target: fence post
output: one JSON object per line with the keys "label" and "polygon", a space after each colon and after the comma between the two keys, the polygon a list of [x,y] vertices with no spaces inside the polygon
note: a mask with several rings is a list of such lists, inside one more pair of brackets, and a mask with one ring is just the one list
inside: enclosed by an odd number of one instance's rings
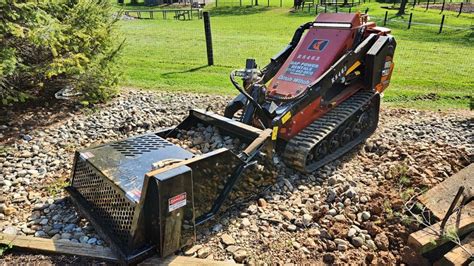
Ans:
{"label": "fence post", "polygon": [[242,7],[242,0],[240,0],[240,7]]}
{"label": "fence post", "polygon": [[282,6],[282,0],[280,0],[280,9]]}
{"label": "fence post", "polygon": [[218,5],[218,0],[215,0],[215,7],[219,6]]}
{"label": "fence post", "polygon": [[271,6],[270,5],[270,0],[267,0],[267,7]]}
{"label": "fence post", "polygon": [[325,13],[327,13],[327,3],[325,3],[324,12]]}
{"label": "fence post", "polygon": [[443,13],[441,23],[440,25],[439,34],[443,33],[442,32],[443,27],[445,18],[445,16]]}
{"label": "fence post", "polygon": [[387,12],[386,10],[384,20],[384,24],[382,25],[386,26],[387,18],[388,14],[388,10]]}
{"label": "fence post", "polygon": [[351,13],[351,9],[352,7],[349,8],[349,13]]}
{"label": "fence post", "polygon": [[441,15],[443,13],[445,6],[445,0],[443,0],[443,1],[440,13]]}
{"label": "fence post", "polygon": [[369,10],[369,8],[366,8],[365,12],[363,13],[367,14]]}
{"label": "fence post", "polygon": [[459,12],[457,16],[458,18],[462,12],[463,4],[463,2],[461,2]]}
{"label": "fence post", "polygon": [[338,13],[338,5],[336,3],[336,8],[335,12]]}
{"label": "fence post", "polygon": [[210,18],[209,13],[210,12],[207,11],[203,12],[204,24],[206,42],[207,54],[208,64],[209,66],[214,65],[213,53],[212,42],[211,28],[210,23]]}
{"label": "fence post", "polygon": [[430,0],[427,1],[425,12],[427,9],[428,11],[429,5]]}
{"label": "fence post", "polygon": [[413,13],[410,13],[408,25],[408,29],[410,29],[412,20]]}
{"label": "fence post", "polygon": [[414,9],[416,5],[416,0],[414,0],[413,3],[412,9]]}

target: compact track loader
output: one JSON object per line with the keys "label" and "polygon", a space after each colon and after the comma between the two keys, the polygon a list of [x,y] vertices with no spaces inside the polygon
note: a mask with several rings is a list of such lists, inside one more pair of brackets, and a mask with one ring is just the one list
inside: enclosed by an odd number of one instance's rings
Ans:
{"label": "compact track loader", "polygon": [[[377,27],[365,14],[319,14],[315,21],[306,23],[297,29],[290,43],[263,68],[258,69],[254,59],[247,59],[245,69],[233,71],[230,75],[231,82],[240,93],[224,110],[224,116],[200,110],[191,110],[189,116],[177,126],[154,133],[106,144],[76,152],[71,184],[67,189],[75,203],[125,263],[134,263],[151,254],[168,256],[194,241],[196,228],[221,211],[275,183],[275,172],[272,168],[277,156],[287,165],[301,172],[311,172],[346,153],[371,135],[377,127],[381,95],[389,84],[394,65],[393,60],[396,43],[388,28]],[[218,128],[220,132],[239,139],[247,145],[244,150],[234,152],[224,147],[198,156],[167,140],[178,135],[179,131],[193,128],[198,124]]]}

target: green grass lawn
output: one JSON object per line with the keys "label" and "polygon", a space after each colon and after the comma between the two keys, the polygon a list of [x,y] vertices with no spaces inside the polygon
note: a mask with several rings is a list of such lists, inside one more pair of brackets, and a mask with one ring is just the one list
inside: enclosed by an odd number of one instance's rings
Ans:
{"label": "green grass lawn", "polygon": [[[160,16],[152,20],[145,19],[141,20],[122,21],[118,24],[126,39],[122,68],[125,74],[122,86],[171,91],[186,91],[225,94],[236,94],[227,77],[232,69],[244,67],[246,58],[255,58],[260,66],[266,65],[271,57],[277,53],[289,42],[295,29],[301,24],[314,19],[314,8],[311,13],[307,12],[290,13],[289,8],[265,7],[225,7],[218,7],[207,7],[211,13],[211,23],[213,38],[215,66],[207,67],[205,40],[202,20],[182,21],[162,20]],[[423,7],[418,7],[413,10],[410,6],[406,12],[413,12],[413,24],[410,30],[406,29],[408,16],[395,17],[396,10],[389,10],[389,22],[387,26],[391,28],[398,44],[395,57],[396,64],[391,85],[385,94],[385,101],[392,105],[435,109],[458,108],[469,108],[469,99],[474,93],[474,79],[471,72],[474,68],[474,15],[464,14],[456,18],[456,12],[446,12],[445,27],[442,34],[437,34],[441,17],[438,10],[425,11]],[[352,9],[364,11],[368,7],[371,18],[381,25],[386,11],[379,6],[392,6],[390,4],[366,3]],[[435,94],[437,100],[420,100],[429,94]],[[279,0],[271,0],[270,5],[279,5]],[[290,6],[292,1],[284,0],[284,6]],[[260,4],[267,4],[265,0],[260,0]],[[234,0],[233,4],[238,5],[239,1]],[[222,5],[231,3],[217,2]],[[243,0],[244,4],[250,0]]]}

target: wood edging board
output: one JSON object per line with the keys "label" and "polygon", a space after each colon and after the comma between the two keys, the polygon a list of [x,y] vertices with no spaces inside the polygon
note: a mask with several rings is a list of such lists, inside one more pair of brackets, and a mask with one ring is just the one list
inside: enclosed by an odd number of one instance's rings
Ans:
{"label": "wood edging board", "polygon": [[[455,196],[458,191],[460,186],[465,186],[465,191],[469,189],[474,192],[474,162],[457,173],[449,177],[426,192],[418,197],[418,200],[432,212],[435,217],[439,219],[443,219],[453,200]],[[471,215],[474,215],[474,206],[469,206],[469,208],[464,207],[463,212],[471,213]]]}
{"label": "wood edging board", "polygon": [[155,265],[162,265],[179,266],[183,266],[196,265],[203,266],[207,265],[214,266],[218,266],[223,265],[221,266],[237,265],[232,262],[220,261],[216,261],[192,257],[182,256],[170,256],[166,258],[160,258],[156,256],[139,263],[140,266]]}
{"label": "wood edging board", "polygon": [[28,236],[11,235],[0,233],[0,244],[9,245],[15,247],[27,249],[47,252],[81,256],[112,261],[118,261],[117,257],[110,248],[87,244],[75,243],[68,241],[55,240],[36,237]]}
{"label": "wood edging board", "polygon": [[[69,255],[73,255],[105,260],[113,262],[118,262],[118,258],[110,248],[87,244],[75,243],[68,241],[55,240],[29,236],[11,235],[0,233],[0,244],[11,245],[15,248],[27,249],[29,250],[42,251],[48,253],[57,253]],[[139,265],[173,265],[177,266],[182,265],[209,265],[213,266],[226,265],[235,265],[235,263],[209,260],[191,257],[179,256],[170,256],[166,258],[162,258],[155,256],[142,261]]]}
{"label": "wood edging board", "polygon": [[452,250],[445,254],[444,255],[442,259],[435,264],[444,265],[464,265],[468,262],[470,258],[469,255],[464,249],[472,253],[474,253],[474,232],[471,232],[471,233],[462,240],[461,241],[461,245],[464,247],[457,246],[452,249]]}
{"label": "wood edging board", "polygon": [[[409,235],[408,240],[408,244],[416,250],[420,251],[420,253],[424,253],[434,249],[438,246],[448,242],[450,240],[446,237],[439,238],[439,236],[441,221],[428,227],[424,228]],[[461,236],[474,231],[474,217],[466,214],[462,214],[459,224],[459,229],[457,234]],[[447,222],[445,229],[449,232],[454,225],[455,227],[455,216]],[[472,202],[468,205],[474,205],[474,202]]]}

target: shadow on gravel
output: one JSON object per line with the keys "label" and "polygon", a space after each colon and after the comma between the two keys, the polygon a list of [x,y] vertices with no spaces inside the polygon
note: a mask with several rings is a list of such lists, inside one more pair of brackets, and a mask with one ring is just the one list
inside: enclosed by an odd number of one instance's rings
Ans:
{"label": "shadow on gravel", "polygon": [[11,106],[6,106],[0,107],[0,125],[4,125],[0,129],[0,144],[8,144],[13,142],[19,138],[23,138],[27,140],[29,132],[39,128],[46,127],[68,118],[72,115],[79,112],[78,106],[73,102],[69,102],[53,99],[32,100],[24,103],[18,103]]}

